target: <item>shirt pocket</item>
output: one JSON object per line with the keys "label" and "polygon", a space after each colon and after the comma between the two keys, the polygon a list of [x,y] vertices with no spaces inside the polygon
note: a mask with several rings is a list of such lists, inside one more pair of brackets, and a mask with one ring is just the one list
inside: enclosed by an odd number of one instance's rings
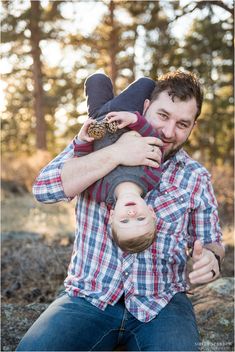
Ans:
{"label": "shirt pocket", "polygon": [[157,256],[170,262],[180,262],[185,255],[187,240],[188,217],[190,210],[190,194],[185,190],[171,184],[161,183],[154,202],[154,210],[156,214],[156,233],[157,231],[156,250]]}

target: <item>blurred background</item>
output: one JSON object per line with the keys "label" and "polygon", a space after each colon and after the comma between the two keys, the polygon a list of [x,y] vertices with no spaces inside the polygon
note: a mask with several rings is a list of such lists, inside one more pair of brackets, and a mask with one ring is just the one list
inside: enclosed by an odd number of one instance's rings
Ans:
{"label": "blurred background", "polygon": [[[72,249],[74,226],[74,202],[67,204],[43,205],[37,204],[30,193],[33,181],[41,168],[67,145],[79,130],[86,117],[86,104],[84,100],[83,84],[86,77],[97,71],[104,72],[111,77],[117,94],[134,80],[144,75],[156,79],[163,73],[177,69],[192,71],[199,76],[205,92],[205,102],[197,126],[186,147],[191,156],[201,162],[209,169],[218,201],[221,221],[227,253],[227,259],[224,265],[224,275],[229,276],[233,275],[233,136],[233,73],[234,68],[233,45],[233,0],[215,1],[84,1],[42,1],[15,0],[1,2],[1,61],[0,102],[2,121],[2,238],[4,242],[2,253],[2,276],[3,298],[5,302],[47,302],[53,299],[55,292],[63,281]],[[52,271],[45,281],[45,272]]]}

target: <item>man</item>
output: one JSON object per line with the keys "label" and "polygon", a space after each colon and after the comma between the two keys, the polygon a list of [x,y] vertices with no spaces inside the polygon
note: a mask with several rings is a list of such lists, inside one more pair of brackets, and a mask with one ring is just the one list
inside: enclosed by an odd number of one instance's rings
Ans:
{"label": "man", "polygon": [[[46,203],[70,199],[80,193],[76,210],[77,226],[73,252],[65,284],[66,293],[56,300],[42,315],[30,329],[19,345],[18,350],[70,351],[113,350],[120,344],[124,345],[126,350],[157,351],[188,351],[199,350],[199,338],[192,306],[186,294],[188,288],[185,270],[187,258],[187,248],[191,248],[194,263],[193,270],[189,276],[191,283],[205,283],[219,277],[219,265],[224,255],[215,199],[211,185],[208,172],[198,163],[192,160],[182,149],[183,144],[187,141],[201,111],[202,93],[198,81],[193,75],[177,71],[166,75],[159,79],[150,101],[145,100],[144,115],[162,137],[162,142],[154,137],[141,137],[130,132],[125,134],[114,144],[78,159],[73,158],[73,144],[70,145],[41,172],[34,186],[34,193],[37,199]],[[162,178],[159,187],[149,192],[145,198],[146,202],[152,206],[157,216],[157,239],[146,251],[136,254],[129,254],[121,251],[112,240],[108,223],[109,211],[103,203],[97,204],[82,192],[89,186],[119,165],[136,165],[159,166],[161,156],[158,147],[152,148],[153,145],[164,148],[164,158]]]}

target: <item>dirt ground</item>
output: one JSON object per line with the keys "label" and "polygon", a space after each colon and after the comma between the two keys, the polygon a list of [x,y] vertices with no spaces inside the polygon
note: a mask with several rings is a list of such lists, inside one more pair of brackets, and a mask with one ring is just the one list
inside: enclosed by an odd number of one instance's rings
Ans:
{"label": "dirt ground", "polygon": [[[71,254],[74,236],[74,202],[68,204],[64,203],[60,203],[51,205],[43,205],[36,202],[33,198],[31,194],[24,191],[20,192],[13,192],[3,191],[2,196],[2,245],[1,249],[2,259],[2,303],[11,303],[26,304],[35,302],[48,303],[52,301],[63,288],[63,281],[65,277]],[[228,225],[223,228],[224,236],[224,243],[226,247],[226,258],[223,265],[222,276],[226,277],[230,277],[234,275],[234,258],[233,227]]]}

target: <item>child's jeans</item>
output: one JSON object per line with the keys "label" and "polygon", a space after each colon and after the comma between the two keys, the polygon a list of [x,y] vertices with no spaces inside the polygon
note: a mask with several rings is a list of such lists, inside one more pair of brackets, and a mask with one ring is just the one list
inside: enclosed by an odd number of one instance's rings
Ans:
{"label": "child's jeans", "polygon": [[112,83],[109,77],[104,74],[98,73],[92,75],[88,77],[85,83],[85,92],[87,99],[88,115],[94,119],[98,116],[104,115],[112,111],[127,111],[131,112],[138,111],[141,115],[143,112],[143,108],[145,99],[150,99],[151,94],[155,86],[155,82],[151,79],[143,77],[135,81],[131,84],[124,90],[118,96],[114,97]]}

